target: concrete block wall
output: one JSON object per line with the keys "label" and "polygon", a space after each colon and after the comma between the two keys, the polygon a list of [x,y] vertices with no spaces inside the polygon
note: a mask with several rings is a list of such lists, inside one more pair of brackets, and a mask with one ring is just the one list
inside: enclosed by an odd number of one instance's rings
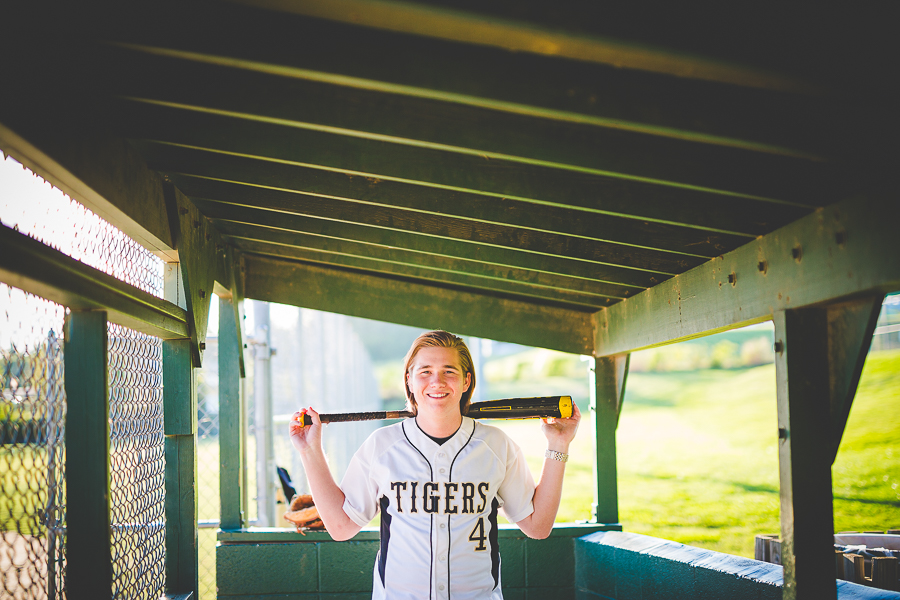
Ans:
{"label": "concrete block wall", "polygon": [[[637,534],[611,531],[594,533],[575,540],[575,599],[580,600],[716,600],[724,598],[731,600],[782,600],[783,571],[781,566],[689,546],[675,542]],[[843,581],[836,582],[839,600],[900,600],[900,593],[881,590]]]}
{"label": "concrete block wall", "polygon": [[[374,529],[365,529],[349,541],[335,542],[325,532],[309,532],[304,536],[285,529],[251,529],[236,531],[219,531],[216,553],[218,598],[225,600],[257,600],[330,599],[357,600],[371,598],[373,565],[379,546],[379,532]],[[567,524],[556,527],[546,540],[530,540],[515,526],[502,526],[499,535],[501,554],[501,579],[505,600],[575,600],[575,539],[600,530],[601,526],[585,524]]]}

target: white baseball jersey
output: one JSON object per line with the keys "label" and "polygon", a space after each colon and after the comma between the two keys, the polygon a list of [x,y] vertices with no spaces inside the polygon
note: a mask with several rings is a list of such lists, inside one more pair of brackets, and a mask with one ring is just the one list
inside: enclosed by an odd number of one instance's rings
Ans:
{"label": "white baseball jersey", "polygon": [[460,429],[441,446],[420,430],[414,418],[375,431],[353,457],[341,485],[346,498],[343,508],[347,515],[360,526],[366,526],[381,510],[381,544],[374,570],[373,600],[502,599],[498,542],[497,512],[502,506],[509,521],[516,522],[533,513],[534,479],[518,446],[497,428],[464,417]]}

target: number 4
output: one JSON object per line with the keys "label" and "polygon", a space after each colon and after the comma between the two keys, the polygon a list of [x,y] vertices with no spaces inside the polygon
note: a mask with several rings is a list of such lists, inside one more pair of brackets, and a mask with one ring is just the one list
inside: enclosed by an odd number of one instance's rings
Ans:
{"label": "number 4", "polygon": [[475,526],[469,536],[468,539],[473,542],[477,542],[475,549],[475,551],[482,551],[486,550],[485,542],[487,538],[485,534],[484,521],[482,516],[478,520]]}

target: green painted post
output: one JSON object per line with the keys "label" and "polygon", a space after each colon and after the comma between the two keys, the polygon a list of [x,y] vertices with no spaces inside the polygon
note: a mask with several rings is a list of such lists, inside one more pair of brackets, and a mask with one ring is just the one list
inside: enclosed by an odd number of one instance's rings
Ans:
{"label": "green painted post", "polygon": [[163,341],[164,406],[166,471],[166,584],[168,593],[198,593],[198,542],[197,523],[198,515],[197,478],[197,413],[196,390],[192,365],[190,339]]}
{"label": "green painted post", "polygon": [[233,302],[229,299],[219,298],[218,350],[219,372],[219,443],[220,465],[220,529],[238,529],[243,526],[244,518],[241,500],[241,480],[243,452],[243,439],[241,435],[242,407],[239,361],[241,351]]}
{"label": "green painted post", "polygon": [[626,382],[630,354],[621,354],[612,356],[595,358],[592,372],[591,401],[596,435],[595,490],[594,518],[597,523],[606,524],[619,524],[618,509],[616,441],[616,431]]}
{"label": "green painted post", "polygon": [[836,598],[836,577],[833,550],[833,508],[830,449],[832,442],[829,408],[829,376],[827,311],[823,307],[775,312],[776,381],[778,418],[782,546],[782,562],[784,569],[783,600],[827,600]]}
{"label": "green painted post", "polygon": [[108,378],[107,361],[108,340],[107,333],[107,315],[105,311],[87,312],[72,311],[66,318],[64,347],[65,385],[67,400],[66,433],[66,465],[67,527],[66,551],[67,561],[66,594],[68,598],[112,598],[112,573],[109,490]]}

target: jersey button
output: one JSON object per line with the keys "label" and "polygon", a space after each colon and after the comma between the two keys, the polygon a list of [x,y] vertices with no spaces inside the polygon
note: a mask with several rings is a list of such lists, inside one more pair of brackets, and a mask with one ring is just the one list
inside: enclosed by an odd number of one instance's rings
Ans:
{"label": "jersey button", "polygon": [[439,527],[443,529],[446,528],[446,524],[445,523],[441,523]]}
{"label": "jersey button", "polygon": [[446,587],[442,584],[441,584],[437,587],[439,587],[439,590],[444,590],[445,588]]}
{"label": "jersey button", "polygon": [[446,557],[442,555],[441,555],[439,559],[441,560],[439,561],[445,561],[446,559]]}
{"label": "jersey button", "polygon": [[445,468],[441,468],[440,467],[439,472],[443,474],[444,472],[445,474],[446,470]]}
{"label": "jersey button", "polygon": [[445,456],[445,454],[444,453],[440,453],[437,455],[441,458],[444,458]]}

